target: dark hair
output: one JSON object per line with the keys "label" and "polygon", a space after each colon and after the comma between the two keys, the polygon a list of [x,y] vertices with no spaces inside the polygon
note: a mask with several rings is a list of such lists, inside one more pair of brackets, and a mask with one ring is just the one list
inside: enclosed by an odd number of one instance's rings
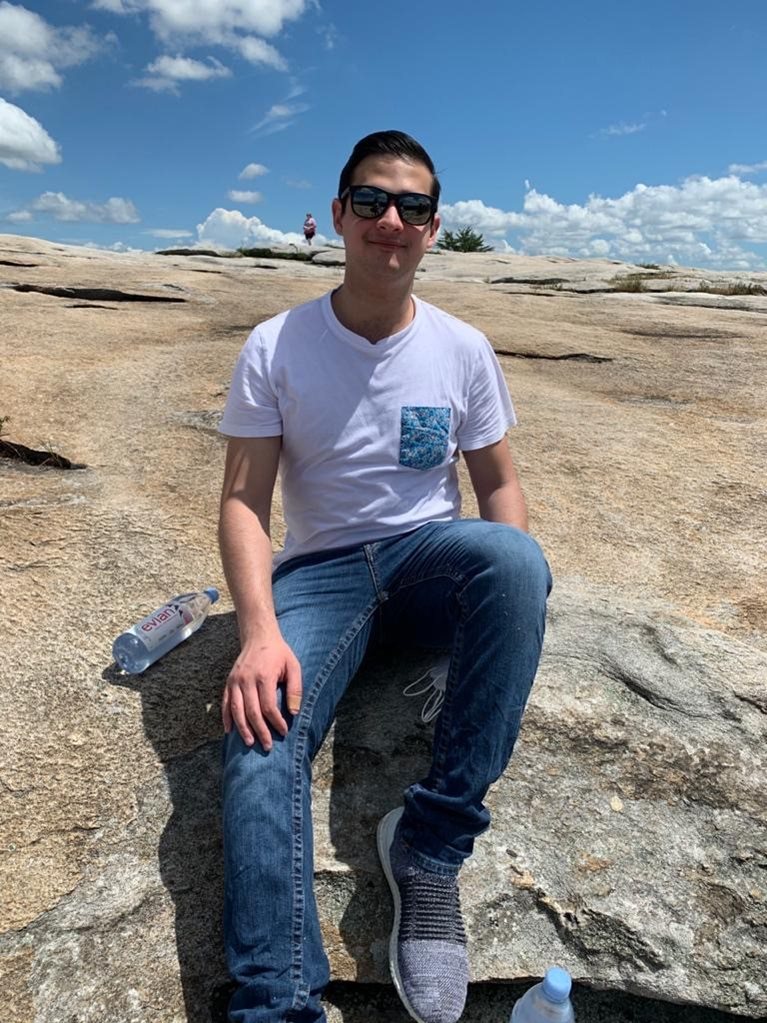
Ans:
{"label": "dark hair", "polygon": [[340,174],[338,193],[339,199],[350,184],[354,170],[363,160],[370,156],[389,156],[424,165],[432,175],[431,195],[438,200],[441,188],[432,159],[426,151],[414,138],[400,131],[390,130],[375,132],[364,137],[356,143],[348,160]]}

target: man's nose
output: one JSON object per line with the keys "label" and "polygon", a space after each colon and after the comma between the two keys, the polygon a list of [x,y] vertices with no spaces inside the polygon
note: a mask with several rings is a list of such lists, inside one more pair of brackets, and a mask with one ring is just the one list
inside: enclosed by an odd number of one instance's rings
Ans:
{"label": "man's nose", "polygon": [[391,230],[403,229],[403,222],[393,199],[389,201],[385,210],[378,218],[378,225]]}

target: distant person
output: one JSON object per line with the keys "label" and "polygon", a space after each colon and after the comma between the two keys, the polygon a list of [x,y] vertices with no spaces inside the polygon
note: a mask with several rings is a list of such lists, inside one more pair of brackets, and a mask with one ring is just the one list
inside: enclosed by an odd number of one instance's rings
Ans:
{"label": "distant person", "polygon": [[[239,354],[220,429],[228,439],[219,528],[222,561],[237,615],[241,649],[225,684],[222,707],[225,731],[223,793],[226,953],[237,986],[228,1009],[237,1023],[320,1023],[326,1019],[320,997],[330,977],[313,890],[311,763],[368,648],[377,640],[451,651],[444,701],[436,721],[431,766],[404,792],[404,805],[387,812],[378,828],[378,851],[395,906],[389,969],[409,1015],[426,1023],[456,1023],[466,1002],[469,966],[458,888],[458,871],[491,820],[484,796],[510,759],[541,652],[550,575],[542,550],[527,531],[527,510],[506,435],[516,419],[502,370],[484,334],[412,294],[416,268],[438,237],[440,185],[430,156],[416,140],[398,131],[381,131],[359,140],[343,169],[332,207],[333,226],[345,243],[344,281],[335,290],[257,325]],[[279,468],[287,533],[284,549],[273,558],[269,516]],[[459,457],[464,460],[482,518],[460,518]]]}
{"label": "distant person", "polygon": [[308,245],[312,245],[312,240],[316,233],[317,226],[316,222],[311,213],[307,213],[306,218],[304,222],[303,229],[305,239]]}

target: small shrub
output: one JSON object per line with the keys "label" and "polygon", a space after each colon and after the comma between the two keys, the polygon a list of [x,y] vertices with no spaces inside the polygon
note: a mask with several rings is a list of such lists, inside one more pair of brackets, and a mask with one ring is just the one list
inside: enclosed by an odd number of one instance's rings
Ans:
{"label": "small shrub", "polygon": [[210,256],[218,258],[233,258],[238,254],[231,251],[224,251],[211,249],[184,247],[176,247],[174,248],[156,250],[155,255],[179,255],[202,256]]}
{"label": "small shrub", "polygon": [[660,270],[661,268],[659,264],[648,262],[642,262],[637,264],[639,267],[650,270]]}
{"label": "small shrub", "polygon": [[737,282],[729,284],[719,285],[701,284],[697,290],[698,292],[728,296],[763,296],[767,295],[767,288],[757,284]]}
{"label": "small shrub", "polygon": [[10,420],[10,416],[0,416],[0,437],[5,431],[5,426]]}
{"label": "small shrub", "polygon": [[642,292],[645,290],[642,276],[637,274],[629,274],[631,275],[618,276],[611,279],[610,284],[612,284],[614,291],[623,292]]}
{"label": "small shrub", "polygon": [[276,252],[268,248],[248,248],[242,247],[237,250],[238,255],[247,257],[281,259],[303,261],[310,261],[312,258],[311,254],[304,252]]}
{"label": "small shrub", "polygon": [[437,248],[450,251],[469,252],[485,252],[492,251],[492,247],[486,244],[482,235],[469,227],[465,227],[456,232],[445,230],[437,243]]}

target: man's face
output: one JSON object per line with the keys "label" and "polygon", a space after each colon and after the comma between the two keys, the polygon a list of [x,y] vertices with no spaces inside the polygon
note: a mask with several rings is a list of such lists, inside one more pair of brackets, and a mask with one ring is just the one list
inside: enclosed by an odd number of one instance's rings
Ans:
{"label": "man's face", "polygon": [[[375,219],[359,218],[352,210],[349,196],[343,204],[337,199],[333,199],[332,210],[334,228],[345,241],[347,269],[354,273],[360,270],[385,278],[412,277],[423,255],[435,243],[440,222],[438,214],[426,225],[411,225],[403,222],[394,204],[390,204],[381,216]],[[387,156],[369,156],[355,168],[350,184],[355,185],[373,185],[395,194],[406,192],[431,194],[432,175],[425,165]]]}

